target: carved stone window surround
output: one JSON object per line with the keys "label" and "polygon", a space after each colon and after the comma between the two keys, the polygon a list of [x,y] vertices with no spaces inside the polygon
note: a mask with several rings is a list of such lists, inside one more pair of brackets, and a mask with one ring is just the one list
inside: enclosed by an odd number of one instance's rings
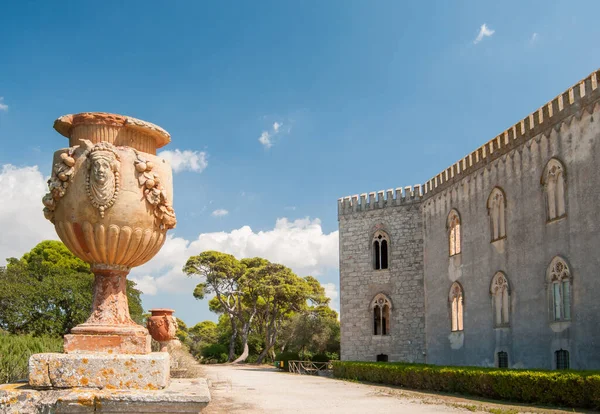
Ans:
{"label": "carved stone window surround", "polygon": [[567,215],[567,194],[566,171],[562,162],[556,158],[551,158],[545,166],[541,179],[541,183],[544,191],[546,218],[547,223],[563,218]]}
{"label": "carved stone window surround", "polygon": [[555,256],[550,263],[547,269],[546,276],[546,285],[548,297],[549,309],[549,322],[553,331],[563,331],[567,326],[563,323],[570,322],[573,318],[572,307],[573,293],[573,277],[569,266],[565,259],[559,256]]}
{"label": "carved stone window surround", "polygon": [[451,287],[449,292],[448,301],[450,309],[451,328],[451,332],[464,332],[464,290],[462,286],[458,282],[454,282]]}
{"label": "carved stone window surround", "polygon": [[507,234],[506,227],[506,196],[502,188],[495,186],[488,197],[487,206],[490,223],[490,235],[491,243],[505,239]]}
{"label": "carved stone window surround", "polygon": [[459,255],[462,253],[462,223],[460,215],[456,209],[452,209],[448,215],[447,220],[447,235],[449,250],[449,256],[451,257]]}

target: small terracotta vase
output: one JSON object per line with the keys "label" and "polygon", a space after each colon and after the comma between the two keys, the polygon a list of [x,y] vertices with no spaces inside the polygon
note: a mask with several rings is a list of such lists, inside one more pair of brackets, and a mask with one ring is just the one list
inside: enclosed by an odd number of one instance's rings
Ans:
{"label": "small terracotta vase", "polygon": [[151,315],[148,319],[147,324],[147,329],[154,340],[160,343],[161,347],[161,352],[166,352],[168,343],[175,338],[175,336],[177,329],[177,323],[175,317],[173,317],[174,310],[170,309],[150,309]]}

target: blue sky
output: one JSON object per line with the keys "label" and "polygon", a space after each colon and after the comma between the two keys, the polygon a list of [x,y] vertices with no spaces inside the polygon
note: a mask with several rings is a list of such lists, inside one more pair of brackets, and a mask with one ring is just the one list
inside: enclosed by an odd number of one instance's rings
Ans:
{"label": "blue sky", "polygon": [[301,275],[316,274],[334,297],[338,287],[337,248],[337,197],[422,183],[484,143],[600,66],[599,2],[379,1],[327,1],[183,2],[14,2],[0,5],[0,185],[4,206],[0,208],[0,257],[21,254],[43,238],[56,237],[42,216],[40,199],[53,152],[67,144],[51,127],[54,119],[69,112],[102,111],[126,114],[156,123],[171,133],[170,156],[180,168],[174,177],[178,226],[162,252],[150,265],[131,274],[145,288],[144,307],[172,307],[189,325],[214,316],[190,294],[196,282],[180,275],[181,260],[206,248],[220,248],[238,255],[259,254],[289,265]]}

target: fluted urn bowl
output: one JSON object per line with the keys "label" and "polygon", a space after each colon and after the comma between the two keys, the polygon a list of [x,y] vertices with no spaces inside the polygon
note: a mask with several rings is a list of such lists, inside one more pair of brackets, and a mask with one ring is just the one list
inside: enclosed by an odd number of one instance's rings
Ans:
{"label": "fluted urn bowl", "polygon": [[168,162],[156,156],[156,150],[170,141],[169,134],[158,126],[126,116],[102,113],[84,113],[64,116],[55,121],[54,128],[69,139],[70,147],[54,152],[53,173],[50,183],[50,194],[44,198],[46,216],[53,222],[60,238],[75,255],[93,265],[116,265],[129,268],[141,265],[151,259],[163,245],[167,229],[175,227],[175,217],[171,206],[172,194],[172,173]]}
{"label": "fluted urn bowl", "polygon": [[65,115],[55,121],[54,128],[69,139],[69,146],[54,153],[52,175],[48,183],[50,192],[43,198],[45,216],[53,223],[59,237],[75,256],[89,263],[95,276],[93,309],[92,314],[86,322],[72,329],[72,335],[65,336],[65,351],[107,351],[138,353],[150,352],[150,341],[147,330],[132,321],[129,314],[126,293],[126,277],[132,267],[142,265],[153,257],[164,244],[167,231],[177,225],[172,205],[172,173],[169,163],[156,155],[156,150],[170,142],[169,134],[156,125],[127,116],[104,113],[81,113],[74,115]]}

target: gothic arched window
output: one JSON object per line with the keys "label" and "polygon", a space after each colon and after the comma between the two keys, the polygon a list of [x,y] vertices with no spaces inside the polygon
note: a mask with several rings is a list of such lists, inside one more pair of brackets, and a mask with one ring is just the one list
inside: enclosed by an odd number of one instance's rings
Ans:
{"label": "gothic arched window", "polygon": [[463,295],[463,290],[461,286],[458,282],[454,282],[450,289],[449,296],[449,300],[451,308],[451,331],[463,331],[463,304],[464,300]]}
{"label": "gothic arched window", "polygon": [[380,230],[375,233],[373,239],[373,264],[375,270],[388,269],[389,245],[389,236],[384,232]]}
{"label": "gothic arched window", "polygon": [[392,308],[391,302],[388,297],[381,293],[376,295],[371,304],[371,308],[373,315],[373,335],[389,335],[391,310]]}
{"label": "gothic arched window", "polygon": [[461,253],[461,224],[460,217],[457,210],[453,209],[449,214],[447,220],[447,225],[449,245],[449,255],[453,256]]}
{"label": "gothic arched window", "polygon": [[495,187],[488,198],[487,207],[490,220],[491,242],[502,239],[506,237],[506,224],[505,215],[506,199],[503,191],[499,188]]}
{"label": "gothic arched window", "polygon": [[557,255],[551,262],[547,270],[547,281],[549,289],[549,298],[551,302],[552,310],[551,314],[553,321],[567,321],[571,319],[571,293],[572,277],[568,266],[565,260]]}
{"label": "gothic arched window", "polygon": [[493,298],[494,316],[494,321],[495,327],[509,326],[510,310],[510,292],[508,280],[503,272],[497,272],[493,278],[490,288],[490,292]]}
{"label": "gothic arched window", "polygon": [[546,203],[547,220],[552,221],[566,216],[565,189],[565,170],[561,162],[553,158],[546,165],[542,178],[542,184],[544,188]]}

